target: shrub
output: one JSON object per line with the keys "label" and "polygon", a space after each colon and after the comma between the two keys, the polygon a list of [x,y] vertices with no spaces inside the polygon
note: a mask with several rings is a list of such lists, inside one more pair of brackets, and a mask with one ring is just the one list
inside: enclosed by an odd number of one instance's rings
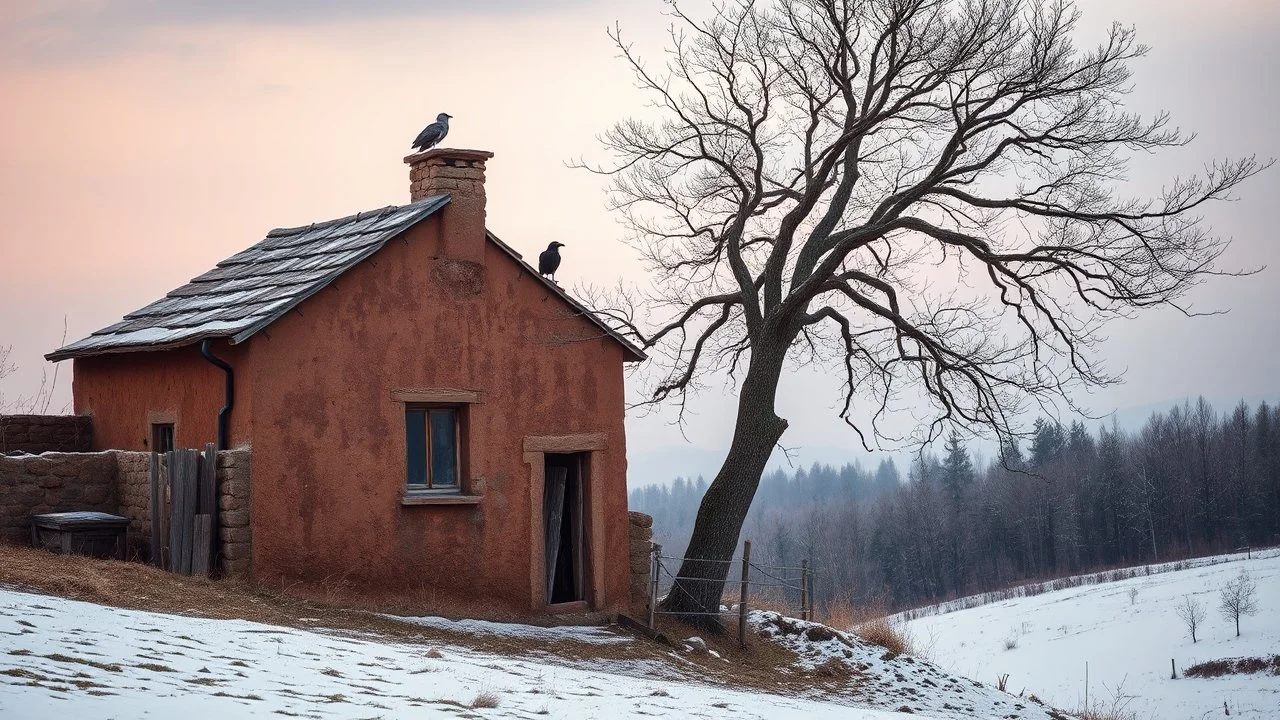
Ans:
{"label": "shrub", "polygon": [[1184,602],[1176,607],[1176,613],[1183,622],[1193,641],[1193,645],[1197,640],[1197,630],[1206,618],[1206,612],[1203,606],[1191,596],[1189,595],[1184,598]]}
{"label": "shrub", "polygon": [[1246,569],[1242,568],[1240,574],[1224,586],[1220,592],[1220,604],[1219,608],[1225,618],[1235,623],[1236,637],[1240,637],[1240,616],[1250,616],[1258,612],[1256,584]]}
{"label": "shrub", "polygon": [[1268,673],[1272,675],[1280,676],[1280,655],[1273,655],[1269,657],[1256,657],[1223,659],[1204,662],[1193,665],[1184,670],[1184,676],[1191,677],[1209,678],[1232,674]]}
{"label": "shrub", "polygon": [[479,693],[473,700],[470,705],[471,709],[484,708],[496,708],[499,704],[499,696],[494,692],[486,690]]}
{"label": "shrub", "polygon": [[1124,681],[1121,681],[1114,689],[1106,688],[1110,693],[1111,697],[1099,705],[1088,706],[1077,713],[1079,720],[1138,720],[1138,712],[1129,709],[1129,706],[1136,696],[1123,692]]}

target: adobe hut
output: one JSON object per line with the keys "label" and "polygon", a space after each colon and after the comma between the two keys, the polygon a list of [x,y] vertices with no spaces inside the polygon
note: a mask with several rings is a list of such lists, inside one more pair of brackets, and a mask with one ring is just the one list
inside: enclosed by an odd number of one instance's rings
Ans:
{"label": "adobe hut", "polygon": [[644,356],[485,229],[485,164],[491,152],[437,148],[410,156],[411,203],[270,233],[265,239],[113,325],[47,355],[50,360],[74,358],[74,411],[92,416],[94,449],[163,450],[211,443],[252,448],[251,576],[270,585],[341,583],[390,598],[422,590],[442,600],[514,615],[620,610],[627,604],[629,579],[623,366]]}

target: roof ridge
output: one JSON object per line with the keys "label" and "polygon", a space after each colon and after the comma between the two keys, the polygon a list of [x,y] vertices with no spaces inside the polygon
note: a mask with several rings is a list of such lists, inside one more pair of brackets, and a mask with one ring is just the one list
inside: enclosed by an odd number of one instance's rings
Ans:
{"label": "roof ridge", "polygon": [[429,204],[428,201],[434,201],[446,194],[442,194],[427,197],[405,205],[389,205],[373,210],[358,211],[353,214],[338,218],[319,222],[313,222],[305,226],[278,228],[270,230],[264,238],[276,238],[294,235],[317,229],[321,229],[364,219],[376,213],[379,218],[384,217],[390,213],[421,204]]}

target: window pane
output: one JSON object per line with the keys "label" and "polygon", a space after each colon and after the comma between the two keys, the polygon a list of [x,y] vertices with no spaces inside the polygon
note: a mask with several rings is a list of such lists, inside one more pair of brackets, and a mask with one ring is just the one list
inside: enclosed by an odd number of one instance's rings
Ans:
{"label": "window pane", "polygon": [[430,410],[431,474],[431,486],[436,487],[447,487],[456,486],[458,482],[456,435],[456,411],[452,409]]}
{"label": "window pane", "polygon": [[407,484],[413,486],[426,486],[426,412],[422,410],[410,410],[406,411]]}

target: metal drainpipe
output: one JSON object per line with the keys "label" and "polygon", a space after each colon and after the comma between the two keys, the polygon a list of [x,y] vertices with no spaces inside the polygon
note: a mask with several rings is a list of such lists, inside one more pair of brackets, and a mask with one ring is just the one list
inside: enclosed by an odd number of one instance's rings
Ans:
{"label": "metal drainpipe", "polygon": [[217,450],[228,450],[228,420],[234,404],[234,379],[233,368],[227,363],[213,354],[210,339],[204,339],[201,344],[201,353],[205,359],[223,371],[225,375],[225,403],[218,413],[217,422]]}

